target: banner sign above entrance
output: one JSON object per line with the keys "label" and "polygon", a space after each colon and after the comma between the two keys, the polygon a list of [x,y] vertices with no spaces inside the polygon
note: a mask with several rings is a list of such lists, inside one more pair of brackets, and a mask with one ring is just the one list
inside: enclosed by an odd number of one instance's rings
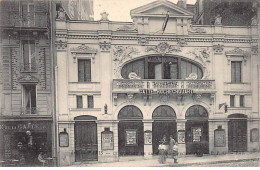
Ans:
{"label": "banner sign above entrance", "polygon": [[203,92],[210,92],[215,91],[215,81],[213,80],[144,80],[136,79],[138,80],[128,79],[115,79],[117,80],[113,80],[113,92],[131,92],[135,93],[152,94],[171,94],[175,93],[180,94],[185,94],[185,93],[189,94],[200,91]]}

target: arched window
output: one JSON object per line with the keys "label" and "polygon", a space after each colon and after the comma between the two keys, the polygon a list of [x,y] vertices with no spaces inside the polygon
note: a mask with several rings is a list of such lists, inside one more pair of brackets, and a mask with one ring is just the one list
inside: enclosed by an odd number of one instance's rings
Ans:
{"label": "arched window", "polygon": [[118,118],[118,119],[122,120],[123,119],[130,119],[139,120],[143,118],[142,111],[141,113],[140,109],[135,106],[129,105],[124,107],[119,111]]}
{"label": "arched window", "polygon": [[195,106],[191,106],[186,112],[185,117],[187,119],[207,119],[208,117],[208,113],[206,109],[202,106],[198,105],[193,105]]}
{"label": "arched window", "polygon": [[153,111],[152,118],[155,119],[176,119],[176,114],[174,110],[170,107],[165,105],[163,105],[158,107]]}
{"label": "arched window", "polygon": [[194,62],[187,60],[184,59],[180,57],[167,56],[161,57],[163,56],[149,56],[144,58],[135,60],[124,65],[121,71],[121,74],[124,79],[128,79],[130,73],[134,72],[142,79],[184,79],[188,77],[192,73],[196,73],[197,75],[197,79],[201,79],[203,77],[203,73],[201,68]]}

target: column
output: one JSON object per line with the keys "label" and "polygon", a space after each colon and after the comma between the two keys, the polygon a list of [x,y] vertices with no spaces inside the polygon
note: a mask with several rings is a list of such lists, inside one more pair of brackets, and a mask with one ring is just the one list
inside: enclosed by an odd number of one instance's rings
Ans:
{"label": "column", "polygon": [[177,136],[178,148],[179,156],[187,155],[186,154],[186,150],[185,135],[185,124],[187,120],[177,120]]}
{"label": "column", "polygon": [[152,126],[153,120],[143,120],[144,132],[144,159],[151,159],[153,154],[152,141]]}
{"label": "column", "polygon": [[186,155],[186,151],[185,136],[185,126],[186,120],[177,120],[177,131],[178,135],[177,133],[178,137],[177,141],[178,143],[178,155],[181,156]]}

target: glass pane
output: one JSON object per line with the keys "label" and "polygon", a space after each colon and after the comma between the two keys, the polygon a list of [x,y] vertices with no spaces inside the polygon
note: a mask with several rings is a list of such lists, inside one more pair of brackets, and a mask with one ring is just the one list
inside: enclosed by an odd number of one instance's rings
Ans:
{"label": "glass pane", "polygon": [[89,81],[87,82],[91,81],[91,64],[90,60],[85,60],[84,69],[85,72],[84,77],[84,81]]}
{"label": "glass pane", "polygon": [[236,77],[235,72],[236,74],[235,69],[235,62],[231,62],[231,81],[232,83],[236,82]]}
{"label": "glass pane", "polygon": [[93,96],[88,96],[88,108],[94,108],[94,105]]}
{"label": "glass pane", "polygon": [[78,63],[78,80],[79,82],[83,82],[84,80],[84,61],[83,60],[79,60]]}
{"label": "glass pane", "polygon": [[230,107],[234,107],[234,103],[235,97],[236,96],[232,95],[230,97]]}
{"label": "glass pane", "polygon": [[240,107],[244,107],[244,95],[240,95]]}
{"label": "glass pane", "polygon": [[83,96],[77,96],[77,108],[83,108],[82,97]]}

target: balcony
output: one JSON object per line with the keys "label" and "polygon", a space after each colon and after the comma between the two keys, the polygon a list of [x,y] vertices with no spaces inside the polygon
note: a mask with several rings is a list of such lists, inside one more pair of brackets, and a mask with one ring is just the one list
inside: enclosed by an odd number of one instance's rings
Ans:
{"label": "balcony", "polygon": [[38,115],[42,116],[51,115],[51,108],[48,106],[45,106],[41,107],[22,107],[21,110],[20,114],[23,115],[36,115],[40,116]]}
{"label": "balcony", "polygon": [[31,63],[27,64],[21,63],[20,68],[20,72],[37,72],[37,68],[36,63]]}
{"label": "balcony", "polygon": [[21,115],[35,114],[37,114],[37,113],[39,110],[39,108],[33,107],[22,107],[21,110]]}
{"label": "balcony", "polygon": [[155,94],[171,94],[178,93],[176,94],[193,93],[214,93],[216,92],[215,87],[215,80],[154,80],[134,79],[136,80],[130,79],[114,79],[113,82],[113,93],[134,93]]}
{"label": "balcony", "polygon": [[30,12],[21,14],[19,11],[13,11],[11,12],[2,12],[1,15],[1,20],[0,22],[1,26],[22,27],[33,27],[46,28],[47,26],[47,13],[45,12]]}

